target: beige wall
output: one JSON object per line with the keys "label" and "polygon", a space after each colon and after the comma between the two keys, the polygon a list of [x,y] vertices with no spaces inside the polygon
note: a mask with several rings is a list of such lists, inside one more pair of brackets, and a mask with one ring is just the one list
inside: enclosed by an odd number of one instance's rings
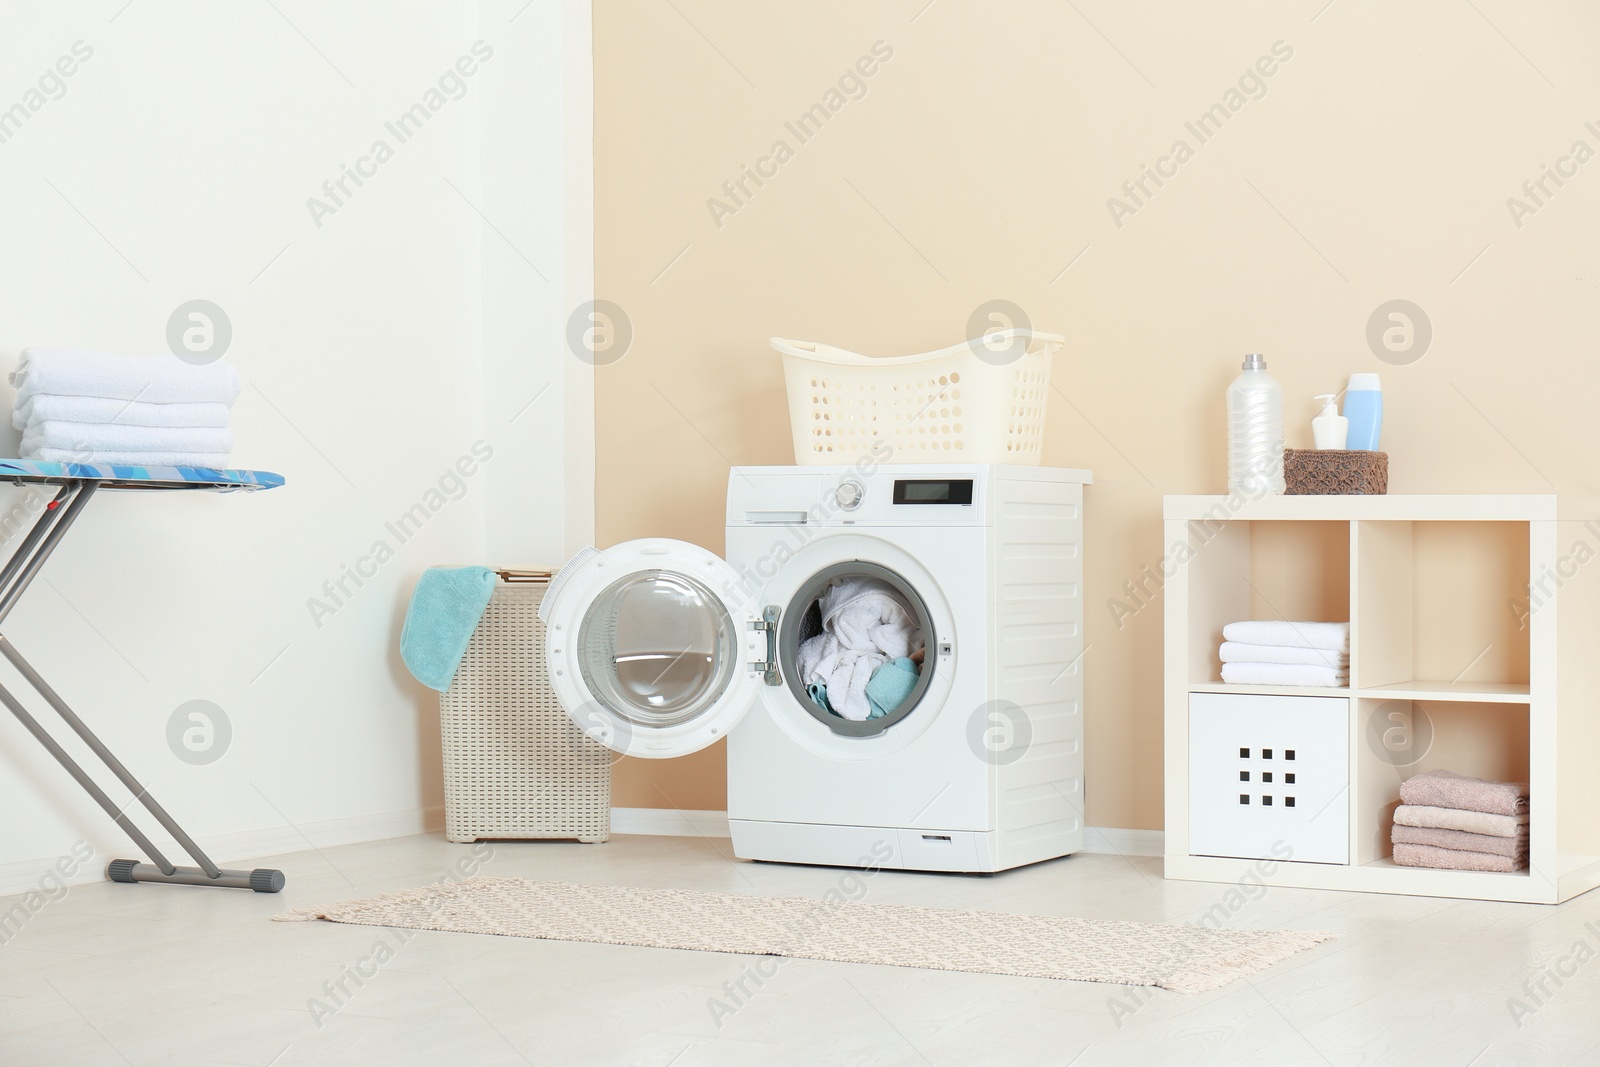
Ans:
{"label": "beige wall", "polygon": [[[597,374],[598,532],[602,545],[643,535],[682,537],[718,550],[728,465],[791,460],[780,361],[765,343],[775,333],[884,355],[923,351],[959,340],[979,303],[1004,297],[1071,342],[1055,367],[1045,462],[1095,470],[1088,506],[1088,818],[1097,826],[1160,827],[1160,605],[1115,623],[1106,603],[1161,554],[1161,495],[1219,491],[1224,485],[1223,390],[1244,351],[1263,351],[1286,391],[1290,445],[1308,446],[1313,394],[1340,389],[1351,370],[1383,373],[1392,492],[1591,492],[1596,366],[1600,159],[1589,160],[1517,219],[1506,201],[1583,142],[1600,152],[1600,10],[1588,4],[1333,2],[1124,5],[1101,2],[736,3],[730,0],[596,3],[596,289],[632,318],[632,348]],[[691,760],[625,764],[616,776],[618,805],[722,808],[724,780],[721,748]],[[1431,348],[1410,366],[1380,363],[1364,340],[1368,316],[1395,297],[1421,304],[1434,326]],[[785,129],[880,40],[894,53],[807,144]],[[1187,128],[1275,48],[1293,51],[1205,144]],[[733,213],[716,218],[706,202],[784,139],[794,154]],[[1132,213],[1115,220],[1106,202],[1183,139],[1193,154]]]}

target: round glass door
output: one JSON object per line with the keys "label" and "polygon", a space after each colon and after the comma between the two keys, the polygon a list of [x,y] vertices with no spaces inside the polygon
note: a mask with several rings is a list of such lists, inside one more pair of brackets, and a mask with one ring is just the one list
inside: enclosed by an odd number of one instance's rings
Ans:
{"label": "round glass door", "polygon": [[598,593],[585,615],[579,633],[581,674],[592,696],[636,727],[672,727],[694,720],[725,694],[738,668],[734,622],[719,598],[697,578],[664,570],[652,570],[626,575]]}
{"label": "round glass door", "polygon": [[739,589],[740,576],[724,560],[699,546],[667,539],[641,539],[575,557],[553,581],[541,610],[550,683],[564,710],[588,736],[617,752],[651,758],[670,758],[698,751],[727,735],[754,703],[766,654],[766,634],[755,629],[756,610],[727,591]]}

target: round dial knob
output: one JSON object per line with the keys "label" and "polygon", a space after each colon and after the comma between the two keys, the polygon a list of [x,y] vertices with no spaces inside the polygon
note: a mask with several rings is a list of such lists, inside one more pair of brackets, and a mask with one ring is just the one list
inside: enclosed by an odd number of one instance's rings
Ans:
{"label": "round dial knob", "polygon": [[851,480],[841,483],[836,490],[836,501],[840,508],[846,511],[855,511],[860,505],[864,497],[865,489],[859,482]]}

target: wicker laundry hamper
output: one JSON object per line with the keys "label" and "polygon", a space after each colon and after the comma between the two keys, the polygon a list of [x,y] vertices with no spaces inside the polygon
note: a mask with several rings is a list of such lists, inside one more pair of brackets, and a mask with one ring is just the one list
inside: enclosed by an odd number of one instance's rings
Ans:
{"label": "wicker laundry hamper", "polygon": [[574,839],[589,843],[606,841],[610,831],[611,753],[583,733],[563,710],[549,684],[544,659],[544,629],[536,615],[551,575],[541,571],[504,571],[449,688],[440,698],[447,839],[455,843],[486,839]]}

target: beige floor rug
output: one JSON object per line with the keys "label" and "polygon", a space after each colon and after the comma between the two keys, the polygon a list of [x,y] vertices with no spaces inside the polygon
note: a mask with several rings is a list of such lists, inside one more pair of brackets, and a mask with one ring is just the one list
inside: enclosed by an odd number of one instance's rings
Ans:
{"label": "beige floor rug", "polygon": [[321,907],[299,909],[276,918],[280,921],[325,920],[342,923],[622,945],[773,956],[1158,987],[1189,993],[1213,989],[1260,971],[1333,936],[1322,932],[1237,930],[979,911],[943,910],[906,906],[479,877]]}

